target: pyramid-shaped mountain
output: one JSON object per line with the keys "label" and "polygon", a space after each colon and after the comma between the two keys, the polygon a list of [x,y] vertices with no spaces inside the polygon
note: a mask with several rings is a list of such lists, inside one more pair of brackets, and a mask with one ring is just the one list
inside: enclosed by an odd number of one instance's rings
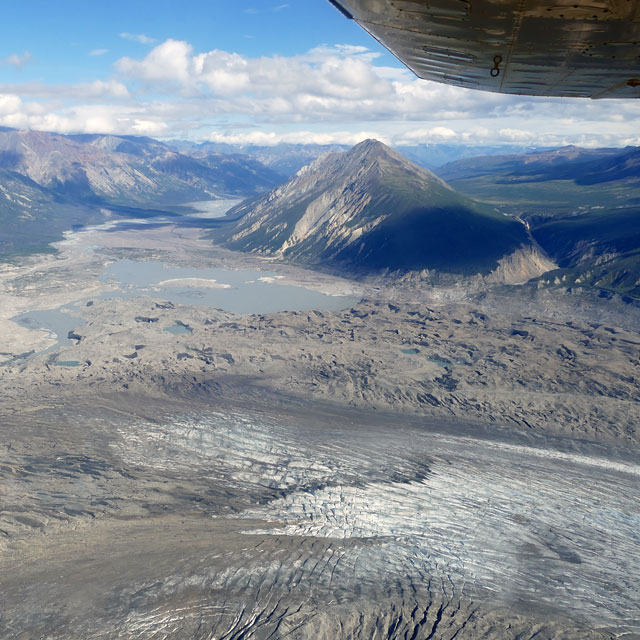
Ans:
{"label": "pyramid-shaped mountain", "polygon": [[366,140],[347,152],[327,154],[301,170],[288,182],[265,195],[243,203],[229,212],[230,221],[215,232],[215,237],[230,248],[288,259],[308,264],[333,265],[366,272],[405,271],[428,269],[464,274],[487,273],[494,269],[501,258],[529,244],[527,231],[520,222],[489,207],[475,202],[456,192],[443,181],[378,141]]}

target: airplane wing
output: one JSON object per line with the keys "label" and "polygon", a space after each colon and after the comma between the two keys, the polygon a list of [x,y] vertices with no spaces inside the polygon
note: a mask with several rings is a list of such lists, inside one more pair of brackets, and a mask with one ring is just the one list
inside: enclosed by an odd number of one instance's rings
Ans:
{"label": "airplane wing", "polygon": [[640,98],[640,0],[328,0],[344,14],[357,22],[419,77],[458,86],[511,94],[605,98]]}

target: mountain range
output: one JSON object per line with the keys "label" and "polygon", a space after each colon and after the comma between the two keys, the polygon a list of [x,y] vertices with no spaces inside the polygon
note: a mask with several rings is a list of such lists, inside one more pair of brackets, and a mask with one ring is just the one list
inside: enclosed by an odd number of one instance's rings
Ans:
{"label": "mountain range", "polygon": [[[300,169],[326,153],[347,151],[352,147],[347,144],[306,144],[280,143],[272,145],[244,144],[235,144],[215,142],[204,142],[198,143],[181,140],[173,140],[168,143],[178,151],[199,158],[211,153],[234,154],[253,158],[286,177],[291,177]],[[416,145],[398,145],[393,147],[400,153],[424,168],[432,170],[451,162],[464,158],[504,154],[506,149],[513,153],[524,153],[536,150],[526,146],[482,145],[457,144],[431,143]]]}
{"label": "mountain range", "polygon": [[219,197],[245,197],[274,186],[282,181],[284,177],[253,159],[241,156],[210,153],[198,159],[180,153],[164,143],[145,137],[101,135],[76,135],[66,136],[44,132],[7,130],[0,132],[0,168],[18,173],[61,196],[67,195],[76,199],[102,200],[111,203],[160,206]]}
{"label": "mountain range", "polygon": [[[231,248],[311,264],[363,273],[427,270],[464,274],[489,273],[508,264],[514,282],[538,275],[541,286],[588,286],[640,298],[640,148],[584,149],[573,146],[527,153],[495,154],[461,159],[438,168],[437,176],[381,143],[369,140],[349,150],[341,145],[278,145],[271,147],[226,147],[213,143],[163,142],[144,137],[107,135],[61,135],[0,127],[0,256],[6,257],[51,250],[50,243],[61,238],[62,230],[104,221],[104,213],[146,217],[180,211],[187,202],[220,198],[248,198],[212,231],[213,238]],[[465,152],[437,147],[446,155]],[[424,148],[425,158],[435,151]],[[421,150],[411,147],[414,158]],[[296,171],[287,182],[284,175]]]}

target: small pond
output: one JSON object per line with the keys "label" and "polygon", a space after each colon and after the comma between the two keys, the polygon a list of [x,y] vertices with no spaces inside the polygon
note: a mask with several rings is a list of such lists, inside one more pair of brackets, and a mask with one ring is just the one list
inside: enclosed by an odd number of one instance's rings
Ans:
{"label": "small pond", "polygon": [[179,335],[182,334],[192,334],[192,329],[186,325],[180,324],[176,324],[166,328],[163,330],[173,334]]}
{"label": "small pond", "polygon": [[451,362],[437,358],[438,357],[429,357],[428,359],[429,361],[434,363],[441,367],[448,369],[452,369],[452,366]]}

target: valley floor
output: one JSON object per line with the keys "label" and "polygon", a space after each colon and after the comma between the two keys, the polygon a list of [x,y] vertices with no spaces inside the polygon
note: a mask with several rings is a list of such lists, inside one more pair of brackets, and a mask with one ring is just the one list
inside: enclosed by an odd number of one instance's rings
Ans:
{"label": "valley floor", "polygon": [[[211,248],[195,231],[168,228],[133,232],[90,231],[68,236],[59,256],[35,257],[0,272],[0,367],[2,443],[0,450],[0,636],[4,638],[589,638],[640,637],[637,605],[640,509],[635,490],[640,472],[640,309],[583,292],[540,291],[527,288],[435,289],[413,282],[356,282]],[[276,273],[264,286],[298,285],[344,299],[346,309],[245,314],[171,302],[160,287],[132,297],[118,297],[119,284],[98,278],[107,264],[115,259],[158,260],[182,267],[246,269]],[[22,312],[60,308],[84,320],[64,346],[49,332],[18,326],[11,318]]]}

